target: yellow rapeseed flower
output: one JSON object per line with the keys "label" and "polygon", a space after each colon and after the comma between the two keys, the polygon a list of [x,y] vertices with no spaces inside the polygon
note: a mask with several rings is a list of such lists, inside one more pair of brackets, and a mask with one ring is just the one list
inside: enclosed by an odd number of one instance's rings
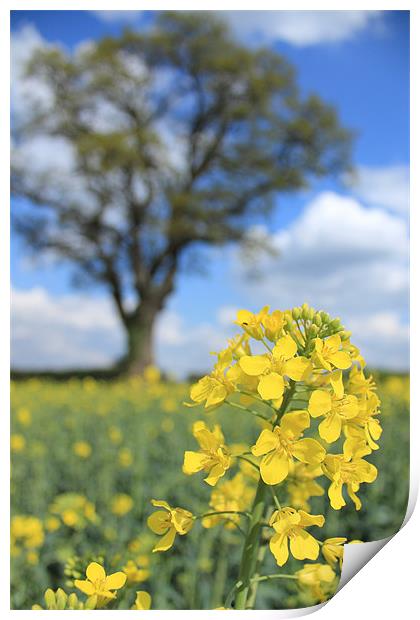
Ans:
{"label": "yellow rapeseed flower", "polygon": [[20,434],[12,434],[11,436],[10,443],[12,452],[16,452],[17,453],[21,452],[25,449],[26,445],[26,441],[24,437]]}
{"label": "yellow rapeseed flower", "polygon": [[[127,583],[139,583],[147,580],[150,575],[150,571],[146,568],[138,565],[135,561],[129,560],[123,568],[124,573],[127,575]],[[138,558],[138,560],[142,559],[142,565],[147,566],[149,562],[147,556],[142,557],[144,558]]]}
{"label": "yellow rapeseed flower", "polygon": [[91,562],[86,569],[86,580],[75,580],[74,585],[85,594],[88,596],[97,596],[97,608],[103,607],[112,600],[116,598],[116,594],[115,590],[119,590],[125,585],[127,577],[124,572],[117,572],[107,576],[103,567],[96,562]]}
{"label": "yellow rapeseed flower", "polygon": [[136,610],[150,610],[151,606],[151,601],[152,601],[151,597],[149,593],[145,591],[137,591],[136,593],[136,597],[135,602],[131,609]]}
{"label": "yellow rapeseed flower", "polygon": [[115,515],[119,516],[123,516],[132,510],[134,504],[133,499],[129,495],[121,493],[114,496],[111,503],[111,510]]}
{"label": "yellow rapeseed flower", "polygon": [[268,314],[269,310],[269,306],[265,306],[261,311],[255,314],[247,310],[238,310],[237,317],[235,323],[241,327],[247,334],[256,340],[261,340],[264,336],[262,328],[262,323],[265,318]]}
{"label": "yellow rapeseed flower", "polygon": [[343,545],[347,542],[347,538],[343,537],[332,537],[334,538],[329,538],[323,541],[321,550],[324,557],[328,564],[333,567],[338,562],[341,571],[342,566],[344,551]]}
{"label": "yellow rapeseed flower", "polygon": [[251,449],[254,456],[263,456],[260,465],[261,477],[266,484],[275,485],[283,481],[287,476],[293,464],[293,457],[302,462],[315,465],[321,463],[326,453],[324,448],[315,440],[311,438],[301,439],[304,430],[310,426],[310,418],[307,411],[295,411],[283,415],[279,425],[272,430],[264,429],[261,433],[256,443]]}
{"label": "yellow rapeseed flower", "polygon": [[302,586],[309,587],[312,595],[317,601],[322,602],[326,600],[329,594],[331,594],[331,587],[336,577],[334,572],[329,565],[315,563],[313,564],[304,564],[303,568],[297,571],[295,574],[298,578],[298,583]]}
{"label": "yellow rapeseed flower", "polygon": [[228,395],[234,392],[237,374],[236,366],[230,366],[233,358],[232,353],[228,348],[219,354],[218,360],[210,374],[202,378],[190,388],[190,399],[196,404],[200,404],[204,403],[206,409],[213,409],[219,406],[224,402]]}
{"label": "yellow rapeseed flower", "polygon": [[209,474],[204,480],[210,485],[214,486],[230,467],[231,459],[224,442],[223,434],[219,425],[215,425],[213,431],[209,431],[204,421],[196,421],[193,426],[193,434],[200,447],[200,452],[190,451],[186,451],[184,455],[183,472],[188,476],[203,470]]}
{"label": "yellow rapeseed flower", "polygon": [[118,456],[118,460],[121,467],[126,468],[130,468],[133,463],[133,456],[132,451],[128,448],[121,448],[119,451]]}
{"label": "yellow rapeseed flower", "polygon": [[337,383],[332,381],[333,391],[332,395],[329,391],[323,390],[314,390],[309,398],[308,411],[313,418],[317,418],[321,416],[325,418],[319,425],[318,431],[322,439],[329,443],[335,442],[341,435],[343,423],[357,416],[359,412],[359,406],[356,396],[344,394],[341,380]]}
{"label": "yellow rapeseed flower", "polygon": [[269,522],[276,532],[271,539],[269,545],[272,552],[279,566],[283,566],[287,561],[289,557],[289,540],[290,542],[290,551],[294,558],[301,560],[305,559],[316,560],[319,554],[319,543],[312,535],[307,532],[305,528],[315,525],[321,527],[324,525],[325,519],[323,515],[312,515],[302,510],[296,511],[294,508],[286,507],[280,510],[276,510],[272,516]]}
{"label": "yellow rapeseed flower", "polygon": [[30,425],[32,420],[32,416],[30,410],[26,407],[20,407],[17,411],[17,418],[19,422],[22,426],[28,426]]}
{"label": "yellow rapeseed flower", "polygon": [[309,512],[310,507],[308,500],[312,497],[323,496],[324,490],[322,486],[316,482],[315,478],[322,476],[323,472],[320,464],[310,465],[300,462],[295,462],[289,473],[286,481],[289,498],[290,503],[296,508],[300,508]]}
{"label": "yellow rapeseed flower", "polygon": [[164,509],[152,513],[148,518],[147,523],[149,527],[154,533],[162,536],[161,540],[153,547],[153,552],[165,551],[171,548],[174,542],[176,534],[185,535],[191,530],[194,522],[194,516],[190,511],[180,508],[171,508],[166,501],[151,500],[152,505]]}
{"label": "yellow rapeseed flower", "polygon": [[73,444],[73,452],[79,457],[84,459],[89,458],[92,452],[92,449],[89,443],[85,441],[78,441]]}
{"label": "yellow rapeseed flower", "polygon": [[49,516],[45,521],[45,527],[49,532],[56,531],[60,526],[60,521],[57,517],[53,516]]}
{"label": "yellow rapeseed flower", "polygon": [[315,349],[312,358],[315,365],[326,370],[330,371],[334,368],[343,369],[349,368],[352,364],[352,360],[350,355],[348,352],[341,350],[342,344],[339,334],[335,334],[323,340],[317,337],[315,340]]}
{"label": "yellow rapeseed flower", "polygon": [[346,485],[347,491],[349,496],[355,504],[356,510],[360,510],[362,505],[360,500],[356,494],[360,487],[361,482],[371,483],[377,478],[377,471],[376,467],[358,456],[357,452],[358,446],[356,441],[349,452],[347,460],[344,454],[333,455],[327,454],[322,465],[323,470],[325,474],[331,481],[328,491],[328,494],[332,508],[338,510],[346,505],[342,492],[343,485]]}
{"label": "yellow rapeseed flower", "polygon": [[309,359],[301,356],[295,357],[297,350],[296,342],[288,335],[279,339],[271,352],[263,355],[246,355],[240,358],[239,363],[242,370],[245,374],[259,378],[258,387],[258,394],[265,400],[275,400],[280,399],[283,395],[285,386],[284,375],[295,381],[301,381],[307,376],[311,369],[311,363]]}
{"label": "yellow rapeseed flower", "polygon": [[[211,509],[218,512],[229,511],[243,512],[247,510],[251,504],[255,491],[249,486],[243,474],[239,472],[230,480],[223,481],[220,485],[212,491],[211,498],[209,504]],[[220,515],[215,514],[205,518],[202,521],[202,525],[207,528],[214,527],[223,521],[226,529],[235,529],[235,524],[239,524],[240,520],[240,515],[236,514]]]}

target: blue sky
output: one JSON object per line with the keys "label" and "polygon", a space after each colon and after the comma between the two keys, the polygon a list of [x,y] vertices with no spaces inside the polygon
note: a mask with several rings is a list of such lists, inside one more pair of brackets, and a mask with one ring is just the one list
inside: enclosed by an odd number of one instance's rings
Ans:
{"label": "blue sky", "polygon": [[[229,323],[235,308],[243,306],[255,308],[266,303],[303,302],[323,303],[347,320],[361,343],[365,344],[371,364],[405,369],[408,363],[407,246],[407,208],[409,149],[409,13],[405,11],[373,12],[317,12],[296,14],[268,16],[261,12],[258,21],[249,15],[228,13],[224,16],[244,42],[252,45],[257,40],[273,47],[285,55],[296,68],[298,82],[304,94],[313,91],[337,107],[342,123],[356,132],[354,164],[359,176],[350,186],[341,179],[326,179],[305,192],[280,197],[274,215],[264,224],[268,235],[279,245],[284,260],[262,263],[264,278],[250,285],[243,272],[240,255],[233,249],[205,251],[207,275],[180,274],[177,291],[170,300],[157,335],[158,360],[164,367],[180,357],[190,359],[195,368],[182,367],[186,371],[207,366],[203,338],[217,344],[229,331]],[[117,335],[109,337],[106,345],[86,325],[78,335],[80,348],[66,357],[66,335],[76,326],[56,318],[59,312],[64,316],[75,295],[88,317],[92,298],[106,307],[106,301],[99,289],[75,293],[70,281],[71,268],[34,263],[23,245],[12,233],[12,285],[16,295],[16,317],[13,324],[12,357],[14,365],[56,366],[81,363],[106,363],[122,349],[122,336],[112,317],[103,329],[112,324]],[[16,55],[36,41],[63,44],[71,53],[80,42],[110,34],[117,34],[125,27],[142,28],[154,18],[152,13],[133,12],[129,15],[106,15],[85,11],[13,11],[11,19],[12,39]],[[43,339],[28,339],[27,335],[38,327],[29,319],[35,308],[43,308],[46,303],[51,311],[50,333],[54,334],[56,345],[47,352]],[[307,243],[300,244],[298,230],[306,221],[318,233],[309,254],[305,254],[311,242],[309,230]],[[343,205],[343,224],[354,235],[343,240],[337,250],[340,222],[335,213]],[[318,259],[322,277],[320,294],[312,284]],[[339,285],[352,288],[358,300],[345,301]],[[292,262],[290,244],[301,249],[301,257]],[[341,266],[343,242],[347,246],[349,258],[345,266]],[[277,279],[282,267],[289,266],[290,279]],[[85,343],[103,350],[96,355],[87,355]],[[366,260],[358,278],[358,255]],[[366,312],[361,308],[360,295],[367,295]],[[186,329],[195,332],[195,339],[182,334]],[[375,283],[365,291],[362,279]],[[279,295],[278,286],[287,287],[287,293]],[[384,248],[377,242],[376,235],[383,236]],[[327,256],[324,250],[325,244],[330,248]],[[369,249],[377,246],[376,255]],[[366,244],[361,243],[366,231]],[[60,342],[64,352],[60,357]]]}

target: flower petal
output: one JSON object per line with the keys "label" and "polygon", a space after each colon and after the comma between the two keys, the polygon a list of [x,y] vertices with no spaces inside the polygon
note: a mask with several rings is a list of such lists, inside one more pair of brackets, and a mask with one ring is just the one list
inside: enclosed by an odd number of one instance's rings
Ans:
{"label": "flower petal", "polygon": [[340,369],[345,369],[349,368],[352,364],[350,354],[344,351],[338,351],[329,355],[329,361],[335,366]]}
{"label": "flower petal", "polygon": [[211,486],[215,486],[218,480],[224,475],[226,470],[220,463],[216,463],[211,469],[208,475],[204,480],[206,482]]}
{"label": "flower petal", "polygon": [[186,451],[184,454],[184,460],[182,470],[186,475],[190,475],[198,472],[202,470],[209,457],[202,453],[191,451]]}
{"label": "flower petal", "polygon": [[312,369],[312,365],[311,361],[304,357],[297,357],[290,359],[284,364],[283,369],[284,374],[291,378],[292,380],[297,381],[302,381],[309,374]]}
{"label": "flower petal", "polygon": [[171,507],[170,506],[166,501],[162,500],[158,500],[152,499],[151,501],[152,505],[156,507],[160,507],[164,508],[168,511],[170,512],[171,511]]}
{"label": "flower petal", "polygon": [[297,350],[297,344],[289,334],[279,339],[273,349],[273,354],[274,358],[287,360],[291,358],[296,354]]}
{"label": "flower petal", "polygon": [[340,416],[335,413],[331,413],[323,420],[319,426],[318,430],[321,437],[323,439],[328,443],[332,443],[336,441],[339,437],[341,433],[342,426],[342,422]]}
{"label": "flower petal", "polygon": [[92,582],[99,580],[101,581],[105,579],[106,575],[104,568],[99,564],[96,562],[91,562],[88,566],[86,570],[86,575],[88,579]]}
{"label": "flower petal", "polygon": [[290,550],[292,554],[296,559],[301,560],[305,559],[316,560],[319,554],[319,545],[313,536],[299,527],[299,533],[291,538],[290,543]]}
{"label": "flower petal", "polygon": [[151,597],[149,593],[145,591],[136,591],[135,609],[140,610],[149,610],[151,607]]}
{"label": "flower petal", "polygon": [[264,429],[261,433],[257,440],[256,444],[251,448],[252,454],[255,456],[261,456],[277,448],[279,444],[279,439],[277,434],[272,431],[268,429]]}
{"label": "flower petal", "polygon": [[342,493],[342,489],[343,483],[341,482],[333,481],[328,490],[328,495],[330,499],[330,503],[332,508],[336,510],[340,510],[344,506],[346,505]]}
{"label": "flower petal", "polygon": [[299,437],[304,430],[310,426],[310,418],[308,412],[305,410],[298,411],[294,411],[283,415],[280,423],[280,427],[283,432],[289,433],[295,438]]}
{"label": "flower petal", "polygon": [[355,508],[358,512],[361,509],[362,505],[361,501],[353,490],[351,485],[347,483],[347,491],[349,496],[352,500],[355,506]]}
{"label": "flower petal", "polygon": [[258,376],[262,374],[269,369],[271,364],[269,360],[266,356],[262,355],[256,355],[252,356],[246,355],[239,358],[239,364],[242,370],[247,374],[253,376]]}
{"label": "flower petal", "polygon": [[85,594],[89,596],[93,594],[94,594],[95,590],[94,584],[87,580],[75,580],[74,582],[75,586]]}
{"label": "flower petal", "polygon": [[[303,510],[299,510],[300,520],[299,524],[303,527],[309,527],[315,525],[322,528],[325,523],[325,517],[322,515],[314,515],[310,514]],[[337,539],[340,540],[342,539]]]}
{"label": "flower petal", "polygon": [[284,389],[284,381],[282,376],[277,373],[272,372],[267,375],[262,376],[259,382],[258,387],[258,392],[263,399],[266,400],[278,399],[283,395]]}
{"label": "flower petal", "polygon": [[260,466],[261,477],[266,484],[270,485],[274,485],[279,483],[287,477],[289,470],[289,459],[285,451],[276,450],[263,457]]}
{"label": "flower petal", "polygon": [[291,451],[294,457],[303,462],[313,465],[321,463],[325,459],[326,452],[319,442],[311,438],[306,438],[298,441],[293,444]]}
{"label": "flower petal", "polygon": [[327,392],[323,390],[315,390],[311,395],[309,399],[308,410],[311,416],[315,418],[326,414],[331,410],[332,404],[331,395]]}
{"label": "flower petal", "polygon": [[208,408],[221,403],[224,401],[227,395],[227,391],[225,386],[221,384],[215,384],[211,392],[206,401],[205,408]]}
{"label": "flower petal", "polygon": [[156,511],[149,516],[147,520],[147,524],[150,529],[156,534],[161,535],[165,533],[169,529],[170,525],[169,523],[168,512],[164,511]]}
{"label": "flower petal", "polygon": [[127,575],[120,571],[107,576],[103,585],[103,589],[108,590],[116,590],[121,588],[126,584]]}
{"label": "flower petal", "polygon": [[342,374],[341,370],[337,370],[332,373],[331,372],[330,381],[331,385],[333,389],[334,393],[337,398],[342,399],[344,395],[344,387],[342,378]]}
{"label": "flower petal", "polygon": [[283,534],[274,534],[269,543],[270,549],[276,560],[279,566],[283,566],[287,561],[289,556],[288,541],[287,536]]}
{"label": "flower petal", "polygon": [[167,550],[172,547],[176,534],[175,527],[171,527],[168,531],[158,542],[153,549],[152,552],[162,552]]}
{"label": "flower petal", "polygon": [[338,351],[341,345],[341,339],[339,335],[340,334],[335,334],[325,339],[325,345],[327,349],[328,347],[329,353],[329,357],[334,353]]}

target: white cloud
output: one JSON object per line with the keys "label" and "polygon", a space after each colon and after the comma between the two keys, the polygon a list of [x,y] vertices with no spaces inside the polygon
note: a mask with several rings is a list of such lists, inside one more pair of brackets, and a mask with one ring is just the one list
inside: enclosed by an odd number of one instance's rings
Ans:
{"label": "white cloud", "polygon": [[132,23],[137,21],[141,15],[142,15],[143,11],[130,10],[98,10],[94,11],[91,11],[97,18],[104,22],[109,23],[123,23]]}
{"label": "white cloud", "polygon": [[43,109],[51,105],[52,99],[50,89],[41,80],[29,77],[26,74],[27,64],[36,52],[49,46],[34,26],[27,24],[17,31],[12,33],[11,38],[11,105],[14,118],[19,122],[27,117],[29,111],[39,108]]}
{"label": "white cloud", "polygon": [[19,290],[12,290],[12,364],[14,368],[39,369],[83,367],[94,367],[110,364],[123,350],[123,338],[118,322],[109,301],[75,293],[55,298],[41,288],[35,288],[27,291]]}
{"label": "white cloud", "polygon": [[[283,309],[306,302],[341,318],[346,327],[353,332],[354,341],[362,350],[370,365],[382,368],[404,369],[408,367],[409,336],[407,319],[408,305],[408,234],[406,221],[380,208],[366,208],[354,199],[327,192],[314,199],[295,221],[272,236],[272,243],[279,249],[279,256],[265,257],[260,266],[258,278],[249,279],[238,251],[226,255],[232,266],[223,276],[231,279],[233,291],[241,301],[238,305],[223,304],[223,298],[213,320],[192,324],[172,310],[166,310],[159,316],[155,336],[157,362],[165,370],[172,373],[174,368],[178,376],[206,371],[212,362],[208,352],[224,348],[227,338],[237,331],[232,323],[238,306],[256,310],[266,304]],[[41,288],[28,291],[14,291],[12,306],[12,362],[14,368],[58,368],[107,366],[122,354],[124,349],[124,333],[109,300],[75,293],[56,298]]]}
{"label": "white cloud", "polygon": [[240,292],[249,300],[249,305],[255,309],[268,303],[281,308],[299,305],[304,301],[340,317],[346,326],[353,331],[355,342],[361,344],[369,363],[382,367],[406,368],[408,364],[408,337],[406,316],[408,303],[409,276],[408,269],[408,229],[404,220],[380,208],[364,208],[357,200],[328,192],[319,195],[288,228],[273,235],[273,243],[279,249],[279,257],[265,259],[259,269],[259,279],[248,279],[238,255],[234,258],[232,280],[239,283]]}
{"label": "white cloud", "polygon": [[[35,288],[30,290],[12,290],[12,367],[16,369],[60,369],[108,367],[123,354],[125,339],[124,332],[109,299],[105,297],[93,297],[88,294],[72,293],[58,297],[52,295],[42,288]],[[157,322],[155,340],[158,365],[165,370],[180,377],[190,373],[206,372],[211,362],[209,351],[221,349],[232,331],[232,325],[223,326],[206,323],[190,326],[175,312],[168,310],[162,312]]]}
{"label": "white cloud", "polygon": [[302,11],[221,11],[220,15],[230,24],[233,30],[239,38],[260,43],[270,43],[281,40],[298,47],[322,44],[337,43],[351,39],[373,23],[377,26],[381,21],[381,11],[355,10],[351,11],[345,10],[330,11],[326,10]]}
{"label": "white cloud", "polygon": [[345,177],[345,180],[353,192],[364,201],[372,205],[384,207],[395,212],[403,215],[409,213],[410,186],[409,167],[405,165],[377,167],[361,166],[357,168],[354,175]]}

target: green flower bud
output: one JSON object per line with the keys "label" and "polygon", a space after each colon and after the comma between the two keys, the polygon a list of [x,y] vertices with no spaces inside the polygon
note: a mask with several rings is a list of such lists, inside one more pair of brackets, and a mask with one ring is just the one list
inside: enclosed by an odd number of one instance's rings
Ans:
{"label": "green flower bud", "polygon": [[313,324],[309,327],[308,333],[310,338],[315,338],[317,335],[319,331],[319,327],[317,325]]}
{"label": "green flower bud", "polygon": [[306,320],[310,317],[309,316],[310,309],[307,303],[305,302],[302,306],[302,318]]}
{"label": "green flower bud", "polygon": [[318,311],[314,316],[313,321],[316,326],[321,327],[322,323],[322,320],[321,315]]}
{"label": "green flower bud", "polygon": [[295,307],[294,309],[293,307],[292,313],[293,319],[297,320],[301,317],[302,313],[302,312],[301,308],[297,307]]}
{"label": "green flower bud", "polygon": [[86,601],[84,607],[88,610],[92,610],[96,608],[97,600],[97,596],[95,595],[91,595]]}
{"label": "green flower bud", "polygon": [[47,606],[48,609],[56,609],[56,598],[55,594],[53,590],[49,588],[50,589],[47,589],[44,595],[45,602]]}
{"label": "green flower bud", "polygon": [[59,588],[56,593],[57,609],[60,610],[64,610],[66,606],[67,598],[67,594],[60,588]]}
{"label": "green flower bud", "polygon": [[329,314],[323,311],[321,311],[320,315],[323,323],[328,323],[330,321],[330,317]]}
{"label": "green flower bud", "polygon": [[68,598],[68,605],[69,609],[79,609],[79,602],[76,594],[75,593],[71,593]]}
{"label": "green flower bud", "polygon": [[341,321],[338,317],[330,322],[330,327],[331,331],[338,331],[342,329]]}
{"label": "green flower bud", "polygon": [[341,339],[344,340],[349,340],[351,338],[352,332],[347,330],[343,330],[340,334]]}

